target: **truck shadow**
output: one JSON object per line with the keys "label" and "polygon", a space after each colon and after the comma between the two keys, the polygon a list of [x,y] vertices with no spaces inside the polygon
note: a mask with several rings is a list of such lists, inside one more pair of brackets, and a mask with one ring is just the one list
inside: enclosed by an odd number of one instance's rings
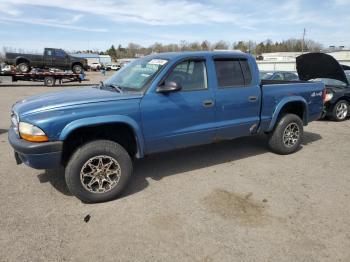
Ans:
{"label": "truck shadow", "polygon": [[[134,194],[146,188],[148,185],[147,177],[157,181],[165,177],[208,167],[238,160],[262,154],[268,153],[267,140],[265,135],[260,135],[258,136],[241,138],[229,141],[224,141],[219,143],[179,150],[150,156],[146,158],[135,161],[134,176],[122,197]],[[323,138],[318,134],[308,132],[304,132],[304,137],[302,146],[310,144]]]}
{"label": "truck shadow", "polygon": [[0,135],[4,133],[7,133],[8,131],[8,129],[1,129],[0,127]]}
{"label": "truck shadow", "polygon": [[[154,155],[135,161],[134,166],[134,174],[129,184],[121,197],[126,197],[141,191],[149,185],[147,178],[158,181],[165,177],[208,167],[238,160],[270,152],[267,146],[267,140],[265,135],[258,136],[241,138],[230,141],[224,141],[219,143],[183,149]],[[71,195],[66,185],[64,178],[64,168],[57,170],[47,170],[37,176],[41,184],[49,182],[56,190],[66,195]],[[307,145],[323,138],[318,134],[308,132],[304,132],[304,139],[302,145]]]}

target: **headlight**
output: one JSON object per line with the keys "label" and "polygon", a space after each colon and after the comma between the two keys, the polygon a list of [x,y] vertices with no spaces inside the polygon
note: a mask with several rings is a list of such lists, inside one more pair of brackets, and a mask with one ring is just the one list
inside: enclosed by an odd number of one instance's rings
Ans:
{"label": "headlight", "polygon": [[19,125],[19,133],[21,138],[28,141],[33,142],[44,142],[48,141],[48,138],[44,132],[39,128],[31,124],[24,122],[20,122]]}
{"label": "headlight", "polygon": [[18,115],[14,112],[12,110],[11,115],[11,120],[13,128],[16,133],[17,135],[18,133],[18,129],[19,119]]}

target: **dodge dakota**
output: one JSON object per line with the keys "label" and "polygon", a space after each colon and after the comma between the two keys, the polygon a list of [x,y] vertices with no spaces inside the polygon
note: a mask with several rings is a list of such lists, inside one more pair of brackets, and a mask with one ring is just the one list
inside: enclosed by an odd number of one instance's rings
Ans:
{"label": "dodge dakota", "polygon": [[133,169],[132,159],[155,153],[258,134],[267,134],[269,148],[277,154],[289,154],[295,152],[300,146],[303,135],[303,126],[320,117],[323,109],[324,84],[320,83],[260,80],[257,65],[253,57],[241,52],[215,51],[213,52],[191,52],[155,54],[133,61],[98,86],[51,93],[30,97],[13,105],[12,110],[12,126],[9,131],[9,140],[14,150],[17,163],[24,163],[36,169],[52,169],[63,166],[65,170],[65,179],[70,192],[85,202],[101,202],[116,198],[126,186]]}
{"label": "dodge dakota", "polygon": [[45,48],[43,55],[30,54],[14,53],[5,53],[5,61],[7,64],[16,66],[21,73],[25,73],[29,72],[32,67],[43,68],[55,68],[67,70],[72,70],[73,72],[78,74],[82,72],[83,69],[87,69],[87,60],[72,56],[67,54],[64,50],[60,49],[52,48]]}

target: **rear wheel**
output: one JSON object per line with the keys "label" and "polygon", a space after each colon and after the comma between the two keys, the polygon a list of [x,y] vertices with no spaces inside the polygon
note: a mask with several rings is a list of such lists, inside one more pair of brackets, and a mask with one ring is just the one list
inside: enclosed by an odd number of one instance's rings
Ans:
{"label": "rear wheel", "polygon": [[344,100],[341,100],[337,102],[333,108],[331,118],[335,121],[344,121],[346,118],[348,114],[349,110],[349,106],[348,102]]}
{"label": "rear wheel", "polygon": [[28,63],[26,62],[21,62],[23,63],[19,63],[17,66],[18,71],[22,73],[26,73],[30,71],[30,67]]}
{"label": "rear wheel", "polygon": [[91,203],[108,201],[116,198],[122,191],[125,187],[132,173],[132,163],[129,155],[123,147],[113,141],[103,140],[97,140],[84,145],[73,154],[68,163],[65,172],[65,177],[67,185],[71,193],[83,201]]}
{"label": "rear wheel", "polygon": [[276,125],[275,129],[269,136],[269,142],[268,142],[270,149],[274,152],[278,154],[290,154],[295,152],[300,147],[301,141],[303,134],[303,123],[300,117],[294,114],[285,114],[279,121]]}

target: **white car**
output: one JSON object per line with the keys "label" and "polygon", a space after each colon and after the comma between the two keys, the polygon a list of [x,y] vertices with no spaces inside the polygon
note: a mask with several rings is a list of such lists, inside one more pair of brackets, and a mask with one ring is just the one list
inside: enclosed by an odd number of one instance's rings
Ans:
{"label": "white car", "polygon": [[12,70],[11,66],[6,64],[2,64],[1,66],[0,64],[0,71],[3,72],[11,72]]}
{"label": "white car", "polygon": [[111,64],[110,66],[111,70],[115,70],[116,71],[120,69],[120,65],[116,64]]}
{"label": "white car", "polygon": [[100,70],[101,66],[102,67],[100,63],[95,62],[90,64],[90,69],[95,71]]}

